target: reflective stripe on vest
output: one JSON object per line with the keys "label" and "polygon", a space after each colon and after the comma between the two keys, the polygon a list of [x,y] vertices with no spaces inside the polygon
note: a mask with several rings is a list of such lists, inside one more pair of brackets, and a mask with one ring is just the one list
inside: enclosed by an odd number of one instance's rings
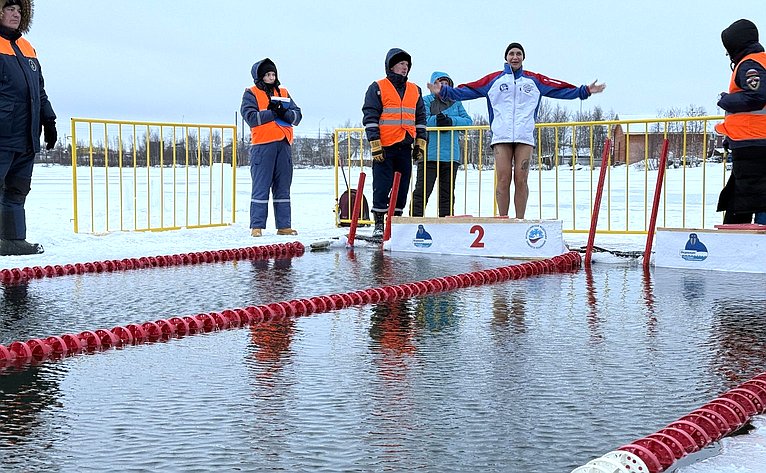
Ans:
{"label": "reflective stripe on vest", "polygon": [[[263,144],[280,141],[286,138],[289,144],[293,144],[293,131],[292,126],[287,126],[281,125],[276,120],[252,127],[251,128],[251,144]],[[267,109],[270,102],[270,99],[266,92],[253,85],[249,90],[252,92],[256,99],[259,110],[263,111]],[[275,89],[275,93],[281,97],[289,97],[287,89],[283,88]]]}
{"label": "reflective stripe on vest", "polygon": [[404,97],[400,98],[399,94],[391,82],[386,78],[377,81],[380,89],[383,108],[379,123],[381,146],[390,146],[400,142],[405,138],[405,134],[409,134],[413,139],[416,135],[415,114],[419,94],[417,88],[414,84],[407,82]]}
{"label": "reflective stripe on vest", "polygon": [[[22,37],[21,37],[16,40],[16,44],[24,57],[31,58],[36,58],[36,52],[29,42]],[[12,46],[10,41],[4,38],[0,37],[0,54],[4,54],[8,55],[15,56],[15,52]]]}
{"label": "reflective stripe on vest", "polygon": [[[760,110],[734,113],[727,113],[723,122],[715,126],[716,132],[723,134],[735,141],[752,140],[762,140],[766,139],[766,107]],[[729,93],[735,93],[744,90],[737,86],[735,80],[740,66],[744,61],[749,59],[758,62],[762,67],[766,68],[766,53],[761,52],[745,56],[737,65],[734,70],[731,77],[729,89]],[[759,85],[765,87],[765,83]]]}

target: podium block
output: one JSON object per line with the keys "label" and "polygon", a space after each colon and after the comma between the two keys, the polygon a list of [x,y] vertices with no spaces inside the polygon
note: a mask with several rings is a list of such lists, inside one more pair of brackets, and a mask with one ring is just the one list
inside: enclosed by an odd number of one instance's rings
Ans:
{"label": "podium block", "polygon": [[655,267],[758,273],[766,273],[766,230],[758,230],[746,228],[730,227],[726,229],[700,229],[658,228],[656,233],[654,263]]}
{"label": "podium block", "polygon": [[519,220],[502,218],[474,217],[420,218],[410,217],[393,217],[390,240],[384,243],[384,249],[390,251],[494,257],[503,257],[517,259],[543,259],[553,257],[567,252],[563,239],[561,220]]}

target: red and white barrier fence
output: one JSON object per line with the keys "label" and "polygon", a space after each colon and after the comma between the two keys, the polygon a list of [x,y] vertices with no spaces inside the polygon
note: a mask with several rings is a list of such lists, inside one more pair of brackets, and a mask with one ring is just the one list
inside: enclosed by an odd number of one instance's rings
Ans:
{"label": "red and white barrier fence", "polygon": [[[84,352],[93,352],[133,345],[167,340],[171,338],[262,323],[278,322],[287,317],[298,317],[350,307],[397,300],[474,286],[484,285],[548,273],[571,271],[580,267],[583,260],[578,252],[570,252],[547,260],[537,261],[395,285],[366,289],[352,292],[306,298],[182,317],[178,317],[91,331],[32,339],[25,342],[15,341],[7,346],[0,345],[0,368],[9,366],[20,368],[32,363],[58,359]],[[301,254],[304,247],[299,244]]]}
{"label": "red and white barrier fence", "polygon": [[603,473],[640,472],[657,473],[664,472],[678,460],[707,446],[734,432],[747,423],[752,417],[766,412],[766,373],[763,373],[728,391],[696,410],[682,417],[656,432],[633,442],[575,469],[572,473]]}

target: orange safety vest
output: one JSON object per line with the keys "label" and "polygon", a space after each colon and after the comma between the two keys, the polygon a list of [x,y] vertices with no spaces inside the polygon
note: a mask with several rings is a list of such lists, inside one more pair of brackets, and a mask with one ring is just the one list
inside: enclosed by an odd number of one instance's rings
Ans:
{"label": "orange safety vest", "polygon": [[[293,131],[292,126],[281,125],[276,120],[251,127],[251,144],[263,144],[280,141],[286,138],[289,144],[293,144]],[[253,85],[250,89],[256,99],[259,110],[266,110],[270,102],[270,99],[266,92]],[[275,89],[277,96],[284,97],[289,97],[287,89],[283,88]]]}
{"label": "orange safety vest", "polygon": [[417,88],[414,84],[407,82],[404,97],[400,98],[399,94],[391,82],[386,78],[377,81],[380,89],[383,110],[379,120],[380,140],[382,146],[390,146],[403,141],[406,132],[414,139],[416,132],[415,112],[419,95]]}
{"label": "orange safety vest", "polygon": [[[20,37],[16,40],[16,44],[24,57],[31,58],[36,58],[36,52],[29,42],[22,37]],[[11,45],[10,41],[4,38],[0,37],[0,54],[4,54],[8,55],[15,56],[15,52]]]}
{"label": "orange safety vest", "polygon": [[[760,110],[734,113],[727,113],[723,122],[714,126],[717,133],[725,135],[734,141],[751,140],[762,140],[766,139],[766,107]],[[736,85],[735,80],[739,67],[745,60],[750,59],[757,62],[766,68],[766,53],[761,52],[747,55],[738,63],[733,72],[730,83],[729,89],[729,93],[735,93],[744,90]],[[759,84],[765,88],[766,84]]]}

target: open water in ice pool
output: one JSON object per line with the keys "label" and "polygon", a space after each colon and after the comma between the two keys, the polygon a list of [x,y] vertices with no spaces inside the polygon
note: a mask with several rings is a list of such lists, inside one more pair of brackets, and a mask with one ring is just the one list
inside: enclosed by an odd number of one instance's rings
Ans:
{"label": "open water in ice pool", "polygon": [[[435,471],[563,472],[660,428],[763,370],[766,365],[766,294],[747,290],[765,282],[761,276],[658,270],[646,275],[635,266],[597,265],[590,271],[540,276],[406,300],[338,310],[274,324],[216,332],[60,360],[0,374],[0,466],[8,471]],[[330,251],[289,259],[232,262],[42,279],[4,288],[0,305],[0,343],[193,314],[431,278],[513,263],[506,260],[439,256],[383,255],[375,251]]]}

